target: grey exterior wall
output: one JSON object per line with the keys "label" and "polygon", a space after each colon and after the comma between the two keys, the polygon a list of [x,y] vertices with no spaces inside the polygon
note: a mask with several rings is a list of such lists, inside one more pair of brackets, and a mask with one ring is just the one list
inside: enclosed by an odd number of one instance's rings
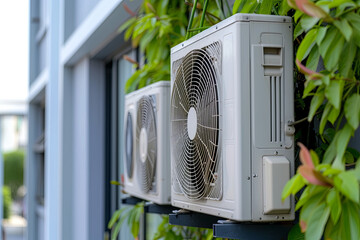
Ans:
{"label": "grey exterior wall", "polygon": [[[27,240],[55,240],[59,239],[74,240],[103,239],[105,228],[104,210],[105,188],[104,172],[105,149],[105,63],[113,62],[115,77],[117,66],[117,54],[129,45],[122,40],[117,30],[122,23],[129,17],[121,4],[125,3],[134,10],[140,5],[142,1],[118,0],[91,0],[87,1],[77,0],[30,0],[30,25],[29,120],[29,150],[26,169],[26,184],[28,188],[27,203],[28,230]],[[37,208],[36,191],[37,156],[32,150],[33,146],[41,133],[40,124],[40,104],[46,105],[45,152],[45,203],[42,209]],[[120,239],[131,239],[128,228],[124,225]],[[44,213],[42,219],[38,219],[40,211]],[[112,202],[112,208],[116,207]]]}

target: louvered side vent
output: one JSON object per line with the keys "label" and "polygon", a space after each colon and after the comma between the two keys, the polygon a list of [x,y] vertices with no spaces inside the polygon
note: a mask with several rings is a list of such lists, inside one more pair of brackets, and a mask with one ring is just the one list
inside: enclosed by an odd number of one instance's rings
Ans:
{"label": "louvered side vent", "polygon": [[257,147],[262,148],[282,147],[284,144],[284,93],[282,53],[282,47],[266,47],[259,45],[252,46],[253,47],[252,76],[253,106],[253,124],[254,142]]}
{"label": "louvered side vent", "polygon": [[281,80],[281,76],[270,76],[270,109],[270,142],[281,142],[282,138],[283,130],[281,126],[282,107]]}

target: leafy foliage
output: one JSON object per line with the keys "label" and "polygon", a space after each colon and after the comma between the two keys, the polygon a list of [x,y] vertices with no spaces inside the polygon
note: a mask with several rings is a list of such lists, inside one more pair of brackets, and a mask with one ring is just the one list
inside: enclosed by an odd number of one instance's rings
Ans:
{"label": "leafy foliage", "polygon": [[10,188],[7,186],[3,186],[2,190],[3,200],[3,217],[4,219],[8,219],[10,217],[11,213],[11,205],[12,201]]}
{"label": "leafy foliage", "polygon": [[[128,80],[125,87],[126,92],[130,92],[154,82],[162,80],[166,80],[170,79],[170,47],[179,43],[185,39],[186,27],[187,22],[186,13],[186,4],[182,1],[171,1],[145,0],[138,14],[132,13],[133,15],[130,19],[121,26],[120,31],[125,31],[125,40],[131,39],[133,48],[139,47],[140,51],[145,55],[146,63],[133,74]],[[136,67],[140,67],[140,63],[135,63]]]}
{"label": "leafy foliage", "polygon": [[[170,48],[180,43],[185,40],[189,9],[187,5],[192,7],[192,3],[181,0],[171,1],[167,0],[163,1],[157,0],[144,0],[139,13],[133,13],[128,8],[128,12],[133,16],[120,27],[119,31],[125,31],[125,40],[131,40],[133,48],[139,47],[141,53],[143,53],[145,58],[145,64],[141,64],[132,59],[127,59],[132,62],[137,69],[133,75],[128,79],[125,88],[126,94],[137,89],[161,80],[170,80]],[[222,5],[219,0],[215,1],[211,1],[207,7],[207,12],[205,18],[205,25],[210,26],[222,20],[218,15],[225,17],[224,10],[219,10],[218,6]],[[193,27],[196,28],[200,25],[200,14],[203,10],[200,0],[196,8],[199,13],[194,19]],[[190,35],[198,32],[193,31]]]}
{"label": "leafy foliage", "polygon": [[[169,220],[167,215],[162,215],[162,222],[158,226],[156,233],[153,237],[153,240],[163,239],[168,240],[184,239],[201,240],[208,240],[213,239],[213,234],[212,230],[208,229],[198,228],[192,227],[174,226],[169,224]],[[126,220],[129,227],[134,238],[137,239],[139,232],[140,217],[144,212],[144,202],[140,202],[133,207],[124,207],[116,211],[113,215],[111,219],[108,224],[108,228],[112,230],[112,240],[116,240],[120,230],[122,224]]]}
{"label": "leafy foliage", "polygon": [[[301,146],[300,158],[303,164],[298,169],[297,173],[286,185],[283,192],[283,198],[297,193],[303,188],[295,209],[300,209],[300,230],[305,233],[305,239],[319,239],[323,236],[327,239],[360,239],[359,229],[360,225],[359,214],[359,191],[360,169],[359,163],[354,161],[359,157],[357,151],[348,147],[349,140],[358,128],[360,112],[359,78],[360,52],[360,27],[359,1],[341,0],[330,1],[288,0],[288,5],[295,9],[294,19],[296,23],[294,34],[295,41],[300,42],[296,56],[296,63],[299,69],[306,77],[306,81],[303,96],[311,98],[308,120],[312,121],[318,114],[320,120],[318,129],[322,142],[315,151],[308,151],[305,146]],[[309,165],[310,160],[314,162],[313,166]]]}
{"label": "leafy foliage", "polygon": [[[360,124],[360,95],[359,91],[360,69],[360,0],[354,0],[235,0],[232,12],[286,15],[292,16],[294,20],[294,47],[296,51],[296,64],[299,69],[294,71],[295,87],[296,118],[305,116],[309,123],[298,122],[302,130],[296,132],[296,138],[304,140],[306,144],[316,150],[309,150],[301,144],[299,155],[302,165],[298,168],[297,173],[286,185],[283,192],[283,199],[293,194],[299,197],[295,208],[300,211],[300,222],[289,234],[289,239],[321,239],[324,235],[325,239],[360,239],[359,196],[360,164],[358,151],[347,146]],[[143,33],[140,29],[135,35],[136,24],[141,17],[152,12],[157,17],[160,1],[144,1],[143,13],[138,15],[136,20],[129,20],[126,34],[128,38],[132,37],[133,46],[138,46],[144,40],[143,50],[148,62],[132,76],[127,83],[127,92],[155,81],[169,79],[170,73],[170,47],[184,40],[187,10],[182,1],[171,3],[181,7],[181,11],[177,10],[174,19],[169,23],[175,27],[162,36],[173,41],[159,41],[160,30],[153,31],[154,25],[143,22]],[[212,25],[228,15],[216,0],[217,8],[211,5],[209,9],[215,9],[214,14],[208,12],[205,25]],[[162,227],[171,232],[175,229],[164,221]],[[200,14],[195,18],[194,28],[199,25]],[[201,13],[202,9],[200,2],[195,8]],[[150,36],[143,38],[137,36],[145,33]],[[155,41],[150,49],[146,49],[151,41]],[[155,18],[154,23],[163,18]],[[171,8],[167,8],[170,16]],[[167,231],[159,231],[166,235]],[[165,6],[170,1],[164,1]],[[151,53],[155,48],[157,53]],[[318,123],[314,124],[314,118]]]}
{"label": "leafy foliage", "polygon": [[131,233],[136,240],[139,233],[140,219],[141,216],[144,212],[144,202],[140,202],[133,207],[124,207],[120,209],[115,212],[114,213],[108,224],[108,228],[113,230],[112,231],[111,238],[112,240],[116,240],[119,233],[122,225],[125,220],[127,220],[127,223],[131,231]]}
{"label": "leafy foliage", "polygon": [[[331,1],[327,0],[289,0],[285,1],[269,0],[256,1],[236,0],[233,8],[233,12],[272,14],[283,15],[288,14],[294,18],[294,45],[296,50],[296,64],[300,72],[306,76],[306,80],[302,95],[303,100],[297,97],[296,102],[300,103],[305,109],[308,105],[308,121],[319,121],[315,128],[315,132],[320,136],[319,142],[312,143],[316,151],[308,151],[305,146],[301,145],[300,157],[302,164],[298,169],[296,174],[285,187],[283,193],[283,198],[298,193],[300,197],[295,208],[300,210],[300,225],[295,227],[289,234],[289,239],[319,239],[323,236],[327,239],[359,239],[360,220],[359,215],[359,172],[358,151],[348,147],[350,139],[358,128],[360,119],[360,97],[359,93],[360,77],[360,1],[342,0]],[[301,74],[295,71],[295,80],[302,82]],[[296,81],[296,89],[300,89],[300,85]]]}
{"label": "leafy foliage", "polygon": [[15,198],[18,188],[23,185],[24,167],[24,161],[25,155],[23,151],[19,150],[10,152],[3,154],[4,164],[4,185],[10,186],[12,198]]}
{"label": "leafy foliage", "polygon": [[160,225],[158,227],[157,232],[154,237],[153,240],[165,239],[166,240],[180,240],[184,239],[199,240],[212,240],[213,238],[213,233],[211,229],[200,228],[190,227],[178,226],[170,225],[169,222],[169,217],[166,215],[162,215],[162,221]]}

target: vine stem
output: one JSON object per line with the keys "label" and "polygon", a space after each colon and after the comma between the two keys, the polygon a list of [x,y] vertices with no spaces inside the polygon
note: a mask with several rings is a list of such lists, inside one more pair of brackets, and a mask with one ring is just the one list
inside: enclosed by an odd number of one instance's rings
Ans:
{"label": "vine stem", "polygon": [[198,27],[202,28],[204,23],[205,17],[206,12],[208,4],[208,0],[205,0],[202,14],[200,22],[200,26]]}
{"label": "vine stem", "polygon": [[[307,120],[308,118],[309,117],[305,117],[303,118],[293,122],[288,123],[288,126],[293,126],[301,123]],[[319,111],[315,113],[314,116],[322,112],[323,111]]]}
{"label": "vine stem", "polygon": [[190,32],[189,31],[192,25],[195,13],[198,0],[194,0],[194,3],[191,14],[189,21],[189,23],[186,35],[186,39],[188,39],[190,34]]}

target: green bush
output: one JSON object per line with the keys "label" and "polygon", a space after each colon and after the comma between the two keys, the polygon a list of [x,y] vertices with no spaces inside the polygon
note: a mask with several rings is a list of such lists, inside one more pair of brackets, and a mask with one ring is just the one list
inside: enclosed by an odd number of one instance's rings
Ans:
{"label": "green bush", "polygon": [[3,218],[6,219],[10,217],[11,211],[11,203],[12,201],[11,196],[11,192],[9,187],[7,186],[3,186],[2,192],[3,196]]}
{"label": "green bush", "polygon": [[18,150],[10,152],[8,152],[3,154],[4,164],[4,185],[9,186],[11,190],[11,194],[12,198],[16,198],[16,193],[19,187],[23,185],[24,165],[24,158],[25,156],[24,151]]}

